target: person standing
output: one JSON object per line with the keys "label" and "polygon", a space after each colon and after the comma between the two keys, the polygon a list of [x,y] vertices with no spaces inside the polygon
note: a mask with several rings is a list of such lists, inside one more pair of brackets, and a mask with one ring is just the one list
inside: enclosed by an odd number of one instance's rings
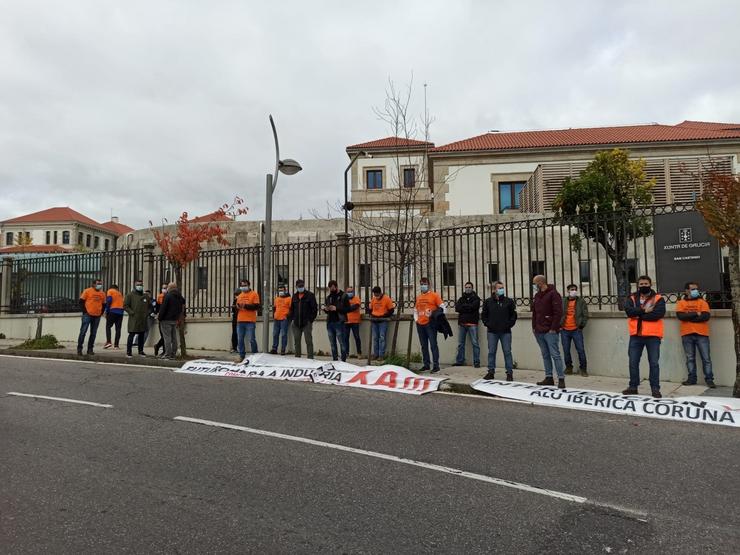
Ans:
{"label": "person standing", "polygon": [[292,329],[294,338],[295,356],[301,358],[301,336],[305,336],[307,355],[309,359],[313,359],[314,355],[312,335],[312,326],[318,312],[318,307],[315,296],[311,291],[306,290],[304,279],[299,279],[295,281],[296,290],[291,299],[291,306],[289,318],[292,323]]}
{"label": "person standing", "polygon": [[90,333],[87,345],[87,355],[94,355],[94,345],[98,327],[103,313],[106,302],[106,294],[102,291],[103,287],[101,279],[97,279],[92,282],[91,286],[85,289],[81,294],[79,299],[79,303],[82,313],[82,320],[77,345],[77,355],[82,357],[85,338],[89,328]]}
{"label": "person standing", "polygon": [[630,336],[628,352],[629,358],[629,387],[622,392],[626,395],[637,395],[640,381],[640,371],[639,367],[643,349],[647,350],[649,365],[649,380],[652,396],[656,398],[661,398],[660,387],[660,372],[659,368],[660,348],[663,335],[663,320],[666,310],[664,298],[652,289],[652,281],[649,276],[643,275],[638,278],[638,291],[625,300],[625,312],[628,318],[628,327]]}
{"label": "person standing", "polygon": [[232,297],[231,314],[231,353],[236,353],[238,352],[237,317],[239,311],[237,307],[237,298],[241,292],[239,288],[236,288],[233,293]]}
{"label": "person standing", "polygon": [[357,357],[361,357],[362,353],[360,333],[360,327],[362,315],[361,312],[361,300],[355,293],[354,286],[347,286],[345,292],[348,300],[347,305],[347,310],[344,335],[345,345],[345,350],[348,357],[350,350],[350,333],[354,336]]}
{"label": "person standing", "polygon": [[533,288],[535,292],[533,303],[532,320],[533,332],[541,351],[545,373],[545,379],[537,383],[537,385],[554,385],[553,372],[553,364],[558,377],[558,388],[565,389],[565,380],[563,363],[560,353],[558,334],[562,317],[563,303],[562,298],[553,285],[547,283],[545,276],[539,275],[533,278]]}
{"label": "person standing", "polygon": [[567,296],[563,300],[563,314],[561,320],[561,329],[560,333],[564,357],[566,375],[573,374],[573,363],[571,353],[571,343],[574,343],[579,358],[579,372],[581,376],[587,377],[587,362],[583,334],[583,330],[587,324],[589,315],[586,302],[578,293],[578,287],[574,284],[569,284],[567,288]]}
{"label": "person standing", "polygon": [[[121,330],[124,312],[123,307],[124,298],[117,285],[110,285],[110,287],[106,294],[105,315],[106,313],[106,342],[103,349],[108,349],[112,348],[116,350],[120,349],[119,345],[121,336]],[[115,328],[114,342],[111,343],[111,328]]]}
{"label": "person standing", "polygon": [[179,291],[175,282],[170,282],[167,287],[167,292],[164,296],[158,312],[158,316],[161,332],[164,339],[164,357],[168,359],[175,359],[178,347],[178,327],[184,319],[185,300]]}
{"label": "person standing", "polygon": [[715,388],[710,351],[709,328],[709,322],[711,315],[710,308],[706,300],[702,298],[698,283],[690,282],[686,284],[684,297],[677,302],[676,315],[680,322],[680,333],[685,354],[688,373],[688,379],[683,381],[681,385],[693,385],[697,383],[696,350],[698,349],[702,362],[702,367],[706,385],[710,388]]}
{"label": "person standing", "polygon": [[512,333],[511,331],[517,320],[517,314],[514,300],[506,296],[505,284],[499,280],[492,284],[492,294],[483,304],[481,319],[487,330],[488,354],[488,371],[483,379],[495,379],[496,355],[499,342],[502,348],[507,381],[513,381]]}
{"label": "person standing", "polygon": [[151,298],[145,294],[142,280],[136,280],[132,291],[127,294],[124,300],[124,309],[128,316],[128,334],[126,350],[126,356],[131,359],[134,338],[136,337],[139,356],[145,357],[144,348],[144,341],[150,309]]}
{"label": "person standing", "polygon": [[[422,371],[430,371],[430,363],[432,373],[439,372],[439,352],[437,340],[437,331],[433,316],[436,311],[442,311],[444,314],[444,302],[441,296],[436,292],[430,290],[430,282],[428,278],[424,277],[420,281],[420,294],[416,297],[414,312],[414,317],[421,346],[423,363]],[[432,357],[430,361],[429,352],[430,348]]]}
{"label": "person standing", "polygon": [[[340,352],[342,361],[346,361],[347,355],[345,348],[344,333],[344,322],[346,319],[346,308],[347,300],[343,291],[338,288],[338,283],[334,280],[330,280],[328,284],[329,294],[326,298],[323,310],[327,316],[326,327],[333,360],[337,361]],[[339,344],[339,352],[338,354],[337,341]]]}
{"label": "person standing", "polygon": [[286,355],[289,324],[290,321],[288,317],[290,312],[291,300],[290,295],[285,285],[279,285],[278,294],[273,301],[273,330],[271,354],[278,354],[278,344],[280,341],[280,355]]}
{"label": "person standing", "polygon": [[455,305],[455,310],[459,314],[458,319],[459,338],[455,366],[465,366],[465,356],[466,336],[470,337],[473,350],[473,364],[474,368],[480,368],[480,350],[478,336],[478,331],[479,315],[481,300],[475,291],[472,282],[468,282],[464,284],[464,290],[463,294],[457,301]]}
{"label": "person standing", "polygon": [[369,310],[371,318],[371,336],[372,340],[371,351],[372,359],[377,360],[385,359],[386,342],[389,319],[395,311],[395,304],[390,296],[386,295],[379,286],[372,287],[372,296],[370,301]]}
{"label": "person standing", "polygon": [[236,305],[238,310],[237,319],[237,328],[238,348],[240,360],[244,359],[246,355],[246,340],[249,340],[251,353],[254,354],[258,352],[258,347],[256,339],[256,329],[257,313],[260,307],[260,299],[258,293],[251,288],[251,283],[247,280],[242,280],[239,284],[240,293],[236,300]]}
{"label": "person standing", "polygon": [[[165,283],[161,285],[160,291],[156,297],[154,304],[154,308],[155,317],[159,318],[158,317],[163,300],[168,290],[168,284]],[[157,342],[154,347],[154,353],[155,357],[158,356],[160,349],[165,354],[165,347],[164,336],[163,332],[161,328],[161,323],[159,323],[158,326],[160,334],[159,340]]]}

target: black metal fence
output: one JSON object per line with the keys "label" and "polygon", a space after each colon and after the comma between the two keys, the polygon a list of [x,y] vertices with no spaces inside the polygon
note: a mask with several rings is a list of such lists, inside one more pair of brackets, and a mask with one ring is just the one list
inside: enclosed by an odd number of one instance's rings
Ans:
{"label": "black metal fence", "polygon": [[[354,285],[364,303],[369,300],[372,286],[378,285],[401,304],[406,312],[412,307],[420,277],[426,277],[450,305],[460,296],[465,282],[472,282],[481,297],[489,295],[492,282],[504,281],[509,296],[520,306],[528,306],[532,298],[531,283],[535,275],[542,274],[561,291],[570,283],[578,285],[582,295],[595,309],[614,310],[621,295],[615,273],[615,261],[606,253],[610,249],[624,254],[616,263],[625,277],[621,287],[633,287],[639,274],[656,274],[653,239],[649,232],[655,215],[693,210],[692,205],[671,205],[644,209],[637,218],[618,212],[608,212],[580,215],[566,220],[556,215],[479,225],[419,231],[402,235],[382,234],[350,237],[347,243],[335,240],[273,245],[272,255],[273,290],[280,284],[292,285],[298,277],[322,300],[329,279],[339,279],[341,286]],[[130,288],[134,279],[145,279],[145,285],[156,293],[160,284],[174,280],[172,269],[163,256],[143,249],[100,253],[50,256],[15,259],[12,266],[10,310],[16,313],[41,312],[61,312],[75,310],[79,292],[99,276],[107,287],[115,282],[124,292]],[[248,279],[256,289],[262,282],[262,247],[252,247],[203,251],[197,260],[183,270],[181,289],[186,298],[189,316],[229,316],[233,292],[240,279]],[[715,308],[725,306],[730,294],[728,288],[707,293]],[[679,291],[662,291],[670,301],[675,301]],[[343,277],[344,257],[348,258],[349,276]],[[623,238],[623,249],[615,248],[619,237]],[[600,236],[601,242],[593,240],[591,236]]]}

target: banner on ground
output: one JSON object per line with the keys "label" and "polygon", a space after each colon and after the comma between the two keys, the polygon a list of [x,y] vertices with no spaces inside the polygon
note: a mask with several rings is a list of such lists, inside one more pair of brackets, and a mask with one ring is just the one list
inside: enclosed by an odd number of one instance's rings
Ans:
{"label": "banner on ground", "polygon": [[510,382],[494,380],[477,380],[471,386],[478,391],[501,397],[543,405],[635,416],[647,417],[686,422],[695,422],[740,427],[740,407],[734,404],[732,399],[691,397],[655,399],[647,396],[612,393],[578,389],[560,389],[550,386],[541,386],[518,382]]}
{"label": "banner on ground", "polygon": [[402,367],[391,365],[371,367],[363,367],[341,362],[327,362],[279,356],[260,353],[246,357],[242,363],[225,361],[199,360],[189,361],[174,372],[216,376],[254,378],[309,382],[419,395],[438,390],[440,385],[446,378],[420,376]]}

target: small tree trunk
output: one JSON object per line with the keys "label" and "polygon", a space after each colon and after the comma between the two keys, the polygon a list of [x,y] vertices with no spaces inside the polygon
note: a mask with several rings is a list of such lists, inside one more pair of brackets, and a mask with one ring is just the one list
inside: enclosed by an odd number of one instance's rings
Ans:
{"label": "small tree trunk", "polygon": [[401,314],[403,310],[403,305],[405,301],[405,294],[403,284],[403,277],[405,266],[405,259],[402,258],[398,275],[398,288],[399,294],[397,300],[397,305],[393,320],[394,326],[393,335],[391,345],[391,356],[395,355],[397,351],[397,344],[400,321]]}
{"label": "small tree trunk", "polygon": [[[181,358],[185,359],[187,356],[187,351],[185,335],[185,330],[186,320],[184,312],[179,323],[178,328],[179,341]],[[178,265],[174,267],[175,278],[177,287],[181,289],[181,295],[182,293],[182,268]]]}
{"label": "small tree trunk", "polygon": [[729,258],[728,256],[729,267],[730,289],[732,297],[732,319],[734,334],[734,344],[736,360],[736,378],[733,390],[733,397],[740,397],[740,248],[736,245],[729,247]]}
{"label": "small tree trunk", "polygon": [[625,301],[630,292],[630,285],[628,273],[626,265],[626,258],[627,244],[626,240],[615,245],[613,256],[610,255],[612,262],[617,285],[617,304],[620,311],[624,309]]}

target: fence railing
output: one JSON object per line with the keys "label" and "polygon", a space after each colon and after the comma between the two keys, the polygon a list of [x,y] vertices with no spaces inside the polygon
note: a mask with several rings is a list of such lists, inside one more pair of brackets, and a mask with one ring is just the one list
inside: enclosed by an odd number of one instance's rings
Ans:
{"label": "fence railing", "polygon": [[[364,304],[369,300],[372,287],[377,285],[399,302],[404,311],[411,309],[420,277],[429,277],[433,286],[450,305],[461,295],[465,282],[472,282],[481,297],[488,296],[492,282],[502,281],[518,306],[528,307],[532,299],[531,282],[535,275],[542,274],[561,291],[570,283],[578,285],[582,295],[595,309],[614,310],[621,295],[614,270],[615,264],[604,245],[588,238],[597,228],[605,238],[606,246],[612,248],[608,238],[625,237],[623,268],[627,287],[633,287],[639,274],[656,275],[654,244],[651,234],[640,234],[638,229],[650,229],[655,215],[693,210],[693,205],[652,206],[640,212],[639,220],[620,212],[591,213],[565,219],[554,216],[460,227],[417,231],[405,234],[375,234],[340,240],[279,244],[272,247],[273,294],[280,283],[291,287],[300,277],[322,300],[329,279],[338,279],[340,286],[354,285]],[[13,260],[11,281],[10,312],[18,313],[75,311],[80,290],[100,276],[106,288],[115,282],[125,292],[131,287],[133,279],[144,279],[146,286],[156,293],[160,284],[174,280],[172,269],[163,256],[144,249],[99,253],[49,256]],[[204,317],[229,315],[235,287],[241,279],[249,279],[256,289],[262,282],[262,246],[202,251],[197,260],[183,270],[181,289],[186,298],[188,315]],[[724,307],[730,296],[728,288],[707,293],[714,307]],[[675,301],[680,291],[662,291],[670,301]],[[345,257],[348,261],[349,275],[342,275]]]}

